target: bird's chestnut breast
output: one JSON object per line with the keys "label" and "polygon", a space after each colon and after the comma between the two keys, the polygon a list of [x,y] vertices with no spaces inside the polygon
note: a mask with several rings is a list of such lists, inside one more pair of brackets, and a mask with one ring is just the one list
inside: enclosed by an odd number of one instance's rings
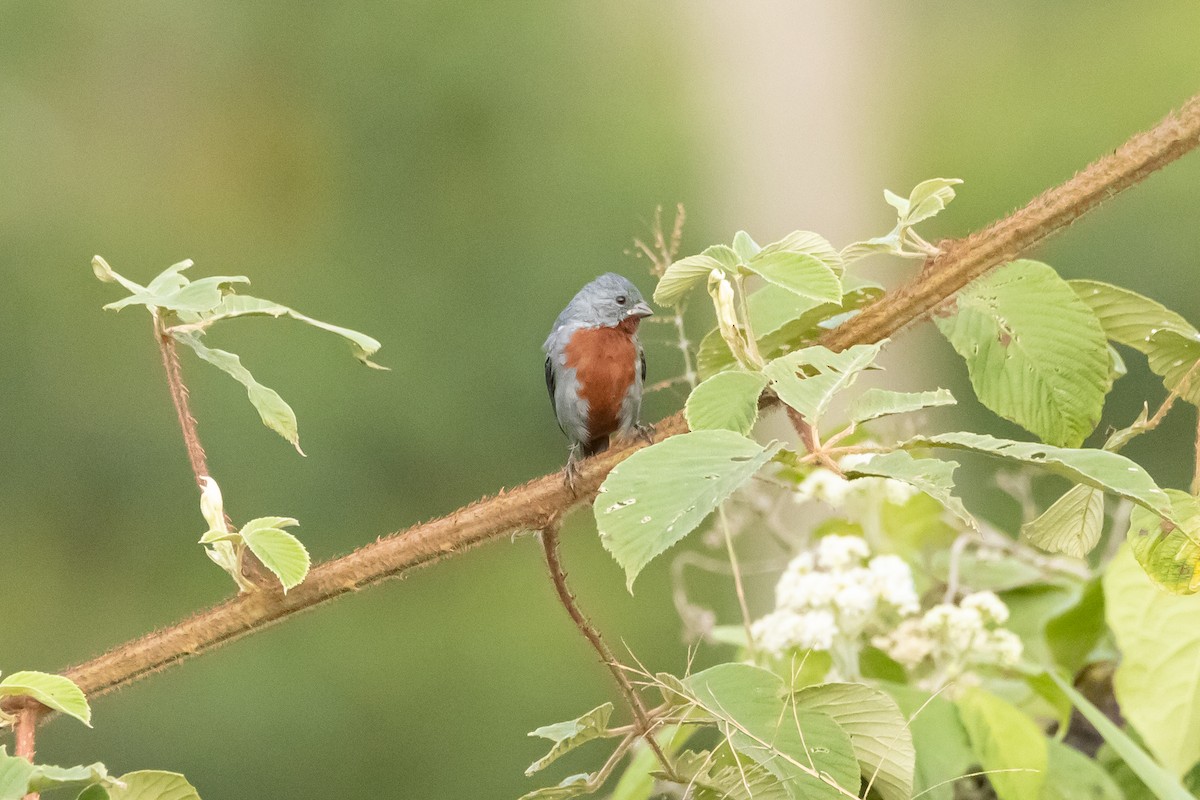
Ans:
{"label": "bird's chestnut breast", "polygon": [[574,332],[565,349],[566,367],[575,369],[579,397],[588,402],[588,433],[594,439],[612,434],[619,428],[621,408],[630,387],[634,383],[638,366],[638,352],[631,333],[620,326],[585,329]]}

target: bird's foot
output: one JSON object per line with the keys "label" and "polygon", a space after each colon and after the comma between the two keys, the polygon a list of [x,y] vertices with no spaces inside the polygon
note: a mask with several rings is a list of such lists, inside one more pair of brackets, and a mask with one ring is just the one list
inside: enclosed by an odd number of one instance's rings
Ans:
{"label": "bird's foot", "polygon": [[582,460],[577,446],[574,445],[570,448],[567,462],[564,471],[564,484],[574,493],[578,493],[578,486],[580,475],[579,464]]}
{"label": "bird's foot", "polygon": [[654,444],[655,429],[653,425],[647,424],[637,424],[634,428],[634,433],[635,437],[639,438],[648,444]]}

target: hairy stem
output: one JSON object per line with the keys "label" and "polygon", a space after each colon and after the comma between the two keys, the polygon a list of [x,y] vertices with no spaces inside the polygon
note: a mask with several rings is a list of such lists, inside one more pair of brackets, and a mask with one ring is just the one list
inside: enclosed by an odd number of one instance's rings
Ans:
{"label": "hairy stem", "polygon": [[[40,705],[27,701],[27,706],[18,712],[14,724],[14,730],[15,740],[14,755],[34,764],[35,748],[35,734],[38,721],[38,709]],[[38,800],[39,793],[29,793],[24,796],[24,800]]]}
{"label": "hairy stem", "polygon": [[[637,440],[582,462],[576,492],[566,489],[561,472],[538,478],[516,489],[485,498],[441,518],[384,537],[342,557],[315,566],[305,582],[284,595],[276,588],[236,597],[181,622],[122,645],[65,672],[89,697],[101,695],[346,593],[368,586],[516,531],[544,528],[548,520],[591,498],[608,471],[645,444]],[[1116,194],[1200,145],[1200,94],[1150,130],[1136,136],[1059,187],[1051,189],[1014,214],[965,239],[944,243],[943,254],[928,262],[911,284],[888,294],[822,338],[821,343],[834,350],[875,342],[914,322],[974,278],[1022,253]],[[681,412],[655,425],[655,442],[688,430]],[[778,401],[767,399],[764,408]]]}
{"label": "hairy stem", "polygon": [[625,673],[624,667],[617,660],[599,633],[582,612],[568,586],[558,550],[560,521],[554,520],[541,531],[541,539],[550,576],[561,603],[578,629],[589,642],[613,676],[633,715],[637,733],[643,737],[668,774],[674,774],[674,769],[654,737],[650,716],[640,696]]}
{"label": "hairy stem", "polygon": [[190,465],[198,487],[204,489],[204,478],[209,476],[206,455],[198,435],[197,423],[190,409],[188,389],[183,379],[182,370],[174,337],[164,329],[156,312],[153,316],[154,331],[160,350],[172,401],[181,427]]}

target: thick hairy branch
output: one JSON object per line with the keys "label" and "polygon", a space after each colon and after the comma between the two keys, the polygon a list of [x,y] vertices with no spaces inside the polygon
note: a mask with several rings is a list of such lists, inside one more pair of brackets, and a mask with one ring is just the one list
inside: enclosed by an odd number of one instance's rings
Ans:
{"label": "thick hairy branch", "polygon": [[[636,443],[589,460],[582,465],[577,493],[565,488],[561,473],[542,477],[513,490],[475,502],[447,516],[383,538],[348,555],[316,566],[304,583],[285,595],[266,589],[229,600],[180,623],[124,645],[65,672],[91,697],[117,689],[149,674],[333,598],[519,530],[539,530],[571,508],[589,499],[611,468],[643,444]],[[964,239],[941,243],[942,254],[927,262],[911,284],[888,294],[824,338],[823,343],[834,349],[881,340],[923,316],[975,277],[1010,260],[1121,191],[1200,144],[1200,99],[1199,95],[1150,130],[1136,136],[1059,187],[1051,189],[1014,214]],[[687,430],[681,413],[658,424],[656,441]]]}

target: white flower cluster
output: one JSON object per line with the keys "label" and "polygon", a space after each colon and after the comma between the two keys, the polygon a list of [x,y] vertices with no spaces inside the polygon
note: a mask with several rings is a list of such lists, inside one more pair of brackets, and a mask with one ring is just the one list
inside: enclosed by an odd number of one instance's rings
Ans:
{"label": "white flower cluster", "polygon": [[[828,469],[814,469],[798,486],[794,498],[798,504],[816,500],[836,508],[843,506],[858,493],[882,488],[884,497],[893,504],[902,505],[914,496],[919,491],[908,484],[896,480],[879,478],[862,478],[852,481],[843,478]],[[872,460],[872,454],[850,454],[840,459],[839,464],[845,471]]]}
{"label": "white flower cluster", "polygon": [[856,654],[859,640],[865,631],[883,628],[889,619],[914,614],[919,607],[910,569],[901,558],[885,555],[872,558],[866,542],[861,537],[829,535],[820,539],[815,553],[802,553],[790,562],[776,587],[776,610],[754,622],[751,632],[757,644],[770,653],[781,654],[792,648],[819,650],[842,650],[853,645]]}
{"label": "white flower cluster", "polygon": [[908,669],[925,673],[918,685],[934,691],[949,682],[971,677],[969,671],[974,666],[1014,666],[1020,661],[1023,649],[1021,640],[1012,632],[1002,627],[1009,615],[1007,606],[992,592],[979,592],[965,596],[957,605],[945,603],[932,607],[921,616],[905,620],[889,634],[874,637],[872,643]]}

